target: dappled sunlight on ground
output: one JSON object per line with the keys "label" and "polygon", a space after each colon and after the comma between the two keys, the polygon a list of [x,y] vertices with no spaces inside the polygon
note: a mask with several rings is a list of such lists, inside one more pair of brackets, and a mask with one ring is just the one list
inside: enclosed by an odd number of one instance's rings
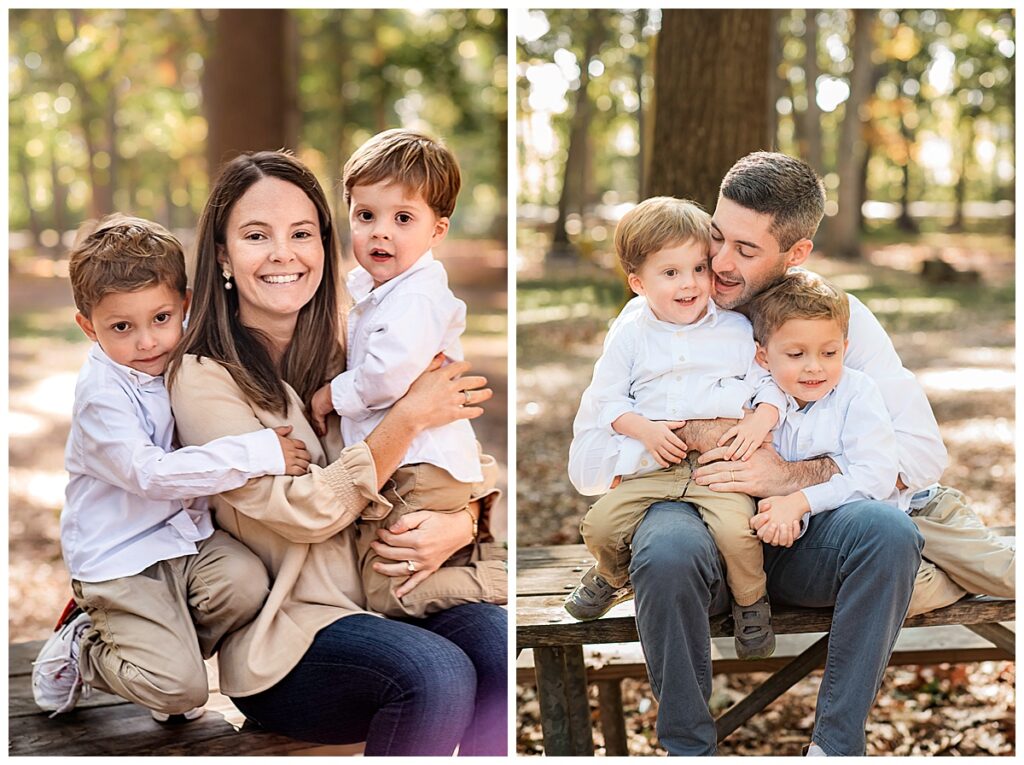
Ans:
{"label": "dappled sunlight on ground", "polygon": [[927,392],[956,391],[960,392],[977,391],[999,391],[1014,390],[1015,376],[1013,370],[969,367],[954,369],[929,369],[918,374],[918,379]]}

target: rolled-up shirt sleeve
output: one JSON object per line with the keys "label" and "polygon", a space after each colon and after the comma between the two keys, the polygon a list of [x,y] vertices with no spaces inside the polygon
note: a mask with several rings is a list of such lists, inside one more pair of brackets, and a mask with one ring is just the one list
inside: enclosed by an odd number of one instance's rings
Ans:
{"label": "rolled-up shirt sleeve", "polygon": [[276,433],[267,427],[248,433],[219,438],[201,446],[187,446],[169,452],[155,444],[143,429],[135,412],[105,396],[97,396],[82,405],[76,414],[79,419],[79,438],[76,448],[76,470],[116,486],[132,494],[154,500],[183,500],[235,489],[254,477],[285,472],[284,456]]}
{"label": "rolled-up shirt sleeve", "polygon": [[868,374],[877,384],[894,428],[897,446],[897,461],[900,477],[909,489],[921,489],[939,481],[948,463],[948,455],[930,404],[923,389],[911,372],[904,367],[888,335],[868,308],[853,295],[849,296],[851,313],[849,335],[849,348],[844,361],[845,365]]}

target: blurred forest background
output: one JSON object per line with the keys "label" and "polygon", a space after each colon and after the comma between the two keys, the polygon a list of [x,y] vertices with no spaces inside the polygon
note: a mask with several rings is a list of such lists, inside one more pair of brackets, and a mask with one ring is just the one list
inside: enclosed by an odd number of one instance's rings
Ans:
{"label": "blurred forest background", "polygon": [[[751,151],[770,148],[804,158],[824,177],[829,201],[809,266],[861,298],[885,326],[904,361],[926,389],[951,456],[943,481],[967,493],[975,510],[991,527],[1015,523],[1014,386],[1015,11],[1009,10],[666,10],[558,9],[515,12],[519,191],[517,253],[517,541],[522,546],[579,543],[578,525],[591,500],[576,494],[565,475],[572,421],[611,320],[629,296],[611,241],[617,220],[636,201],[657,194],[688,197],[713,212],[719,181],[734,161]],[[991,662],[964,666],[891,668],[869,721],[868,754],[1014,754],[1014,664]],[[720,754],[797,754],[809,738],[820,674],[815,673],[722,743]],[[626,680],[623,684],[630,752],[661,753],[654,731],[657,706],[647,682]],[[519,690],[518,752],[542,752],[535,690],[523,685]],[[716,712],[730,706],[758,677],[738,675],[717,678],[711,704]]]}
{"label": "blurred forest background", "polygon": [[464,180],[450,234],[436,253],[446,263],[453,289],[470,307],[464,350],[478,372],[487,375],[496,395],[474,427],[488,452],[507,465],[507,15],[501,10],[12,10],[9,16],[9,146],[10,410],[9,639],[15,641],[44,638],[71,594],[60,556],[58,522],[66,480],[62,465],[75,381],[89,344],[73,323],[74,309],[67,277],[67,253],[80,223],[117,210],[156,220],[174,231],[190,254],[195,225],[218,166],[242,150],[290,148],[315,172],[332,202],[343,243],[347,238],[347,217],[340,181],[344,161],[357,146],[379,130],[404,126],[442,136],[460,160]]}

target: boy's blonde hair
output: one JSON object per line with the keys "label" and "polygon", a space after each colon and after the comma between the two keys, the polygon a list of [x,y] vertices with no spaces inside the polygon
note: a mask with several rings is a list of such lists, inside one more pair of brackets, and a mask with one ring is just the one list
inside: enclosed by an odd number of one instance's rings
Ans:
{"label": "boy's blonde hair", "polygon": [[360,146],[347,161],[343,173],[344,197],[346,204],[350,203],[352,188],[357,185],[369,185],[387,181],[399,183],[421,195],[438,217],[451,217],[461,185],[460,169],[453,153],[441,142],[418,132],[402,129],[392,129],[377,134]]}
{"label": "boy's blonde hair", "polygon": [[622,217],[615,230],[615,247],[622,267],[627,275],[638,272],[648,256],[666,247],[694,240],[701,244],[706,252],[710,252],[710,217],[696,202],[672,197],[652,197],[641,202]]}
{"label": "boy's blonde hair", "polygon": [[780,282],[765,290],[747,303],[746,310],[753,326],[753,334],[756,341],[763,346],[786,321],[793,319],[819,319],[835,321],[841,329],[844,337],[848,335],[850,314],[849,301],[845,292],[818,275],[797,268],[786,273]]}
{"label": "boy's blonde hair", "polygon": [[109,293],[133,292],[155,285],[166,285],[184,297],[187,289],[187,278],[184,254],[180,242],[163,227],[150,221],[115,213],[105,218],[90,230],[88,224],[81,229],[70,255],[69,272],[75,304],[82,315],[88,318],[96,305]]}

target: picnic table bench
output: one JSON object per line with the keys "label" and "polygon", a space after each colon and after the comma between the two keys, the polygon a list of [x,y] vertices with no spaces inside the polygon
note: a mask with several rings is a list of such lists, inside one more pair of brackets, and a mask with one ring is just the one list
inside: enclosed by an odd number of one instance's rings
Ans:
{"label": "picnic table bench", "polygon": [[[517,556],[517,681],[536,680],[545,755],[593,756],[594,748],[588,696],[588,681],[597,684],[599,717],[607,755],[628,755],[620,682],[627,677],[647,677],[639,647],[606,644],[634,644],[638,639],[632,600],[614,607],[604,618],[579,623],[562,608],[563,600],[594,561],[583,544],[542,547],[520,547]],[[716,719],[719,742],[813,671],[824,666],[832,609],[773,607],[773,625],[779,641],[775,656],[765,660],[738,660],[732,648],[732,618],[726,614],[710,617],[714,673],[773,672],[759,687]],[[950,606],[907,619],[889,665],[951,663],[1014,658],[1015,634],[1007,623],[1015,619],[1015,601],[969,595]],[[1012,535],[1013,529],[999,529],[1001,535]]]}
{"label": "picnic table bench", "polygon": [[322,746],[300,741],[266,731],[250,723],[217,688],[215,661],[207,662],[211,693],[204,716],[195,721],[179,724],[160,724],[154,721],[147,710],[113,695],[95,691],[89,698],[81,700],[75,710],[51,719],[34,702],[31,685],[31,665],[44,641],[9,644],[9,756],[48,755],[182,756],[188,755],[229,756],[256,755],[332,755],[355,754],[362,751],[363,744],[344,746]]}

